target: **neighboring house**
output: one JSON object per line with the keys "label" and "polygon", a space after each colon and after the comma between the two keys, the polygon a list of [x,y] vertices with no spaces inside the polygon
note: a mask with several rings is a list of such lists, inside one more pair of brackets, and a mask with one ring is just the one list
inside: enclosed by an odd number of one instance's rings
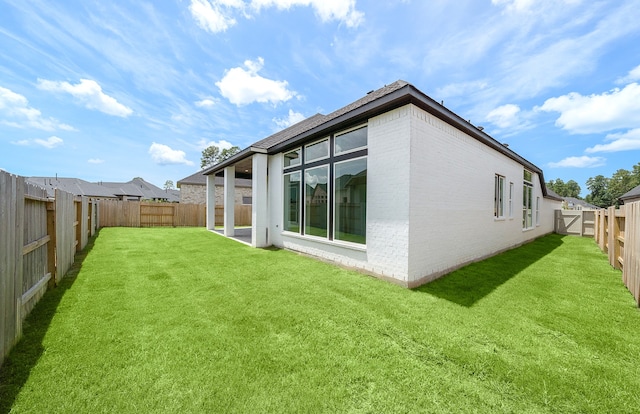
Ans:
{"label": "neighboring house", "polygon": [[599,209],[599,207],[577,198],[571,197],[563,197],[562,208],[568,210],[595,210]]}
{"label": "neighboring house", "polygon": [[56,188],[73,194],[78,195],[101,199],[108,199],[134,201],[149,201],[178,202],[180,198],[179,190],[164,190],[154,185],[147,182],[141,178],[135,178],[127,183],[105,182],[93,183],[75,178],[43,177],[29,177],[28,180],[45,188],[49,197],[53,197]]}
{"label": "neighboring house", "polygon": [[[215,184],[218,177],[224,178],[224,192],[232,193],[237,173],[252,174],[252,212],[251,245],[257,247],[275,246],[309,254],[366,271],[408,287],[419,286],[464,265],[515,247],[554,231],[554,210],[560,209],[562,200],[547,191],[542,170],[406,82],[397,80],[328,115],[318,114],[258,142],[205,171],[209,204],[214,202]],[[235,236],[233,207],[229,201],[224,207],[224,235]],[[207,227],[213,230],[215,215],[207,208]]]}
{"label": "neighboring house", "polygon": [[55,198],[55,190],[58,189],[72,194],[78,196],[83,196],[101,199],[117,199],[117,197],[110,189],[100,185],[76,178],[50,177],[28,177],[27,181],[38,185],[46,189],[48,197]]}
{"label": "neighboring house", "polygon": [[[180,202],[194,204],[206,204],[207,198],[207,179],[202,170],[193,174],[178,181],[177,186],[180,190]],[[252,192],[251,185],[251,179],[241,178],[236,178],[235,183],[236,190],[234,197],[236,204],[250,205]],[[222,177],[217,177],[215,181],[215,205],[223,206],[223,181]]]}
{"label": "neighboring house", "polygon": [[621,196],[620,199],[621,200],[626,204],[628,203],[640,201],[640,185],[639,185]]}
{"label": "neighboring house", "polygon": [[162,189],[150,183],[139,177],[137,177],[126,183],[110,182],[100,182],[100,184],[111,189],[121,200],[138,201],[169,202],[180,202],[180,194],[179,190],[168,190]]}

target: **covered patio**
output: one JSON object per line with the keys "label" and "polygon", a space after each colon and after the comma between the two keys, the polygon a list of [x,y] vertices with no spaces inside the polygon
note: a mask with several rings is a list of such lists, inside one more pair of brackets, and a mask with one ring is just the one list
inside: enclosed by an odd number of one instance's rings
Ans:
{"label": "covered patio", "polygon": [[[212,231],[255,247],[266,247],[268,244],[266,207],[267,203],[267,158],[266,151],[257,152],[255,148],[250,148],[246,156],[229,163],[222,162],[214,173],[207,175],[207,193],[208,205],[215,205],[215,181],[216,176],[223,178],[224,214],[222,229],[215,229],[215,211],[207,209],[207,228]],[[252,196],[251,227],[235,227],[235,182],[236,178],[250,179],[252,183]]]}

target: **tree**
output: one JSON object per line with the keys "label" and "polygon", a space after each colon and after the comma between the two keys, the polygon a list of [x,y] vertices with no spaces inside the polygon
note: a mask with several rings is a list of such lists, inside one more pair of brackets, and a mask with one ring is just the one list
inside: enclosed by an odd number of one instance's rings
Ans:
{"label": "tree", "polygon": [[561,196],[566,197],[580,198],[579,196],[581,189],[577,182],[573,180],[569,180],[566,184],[562,179],[558,178],[555,180],[551,180],[547,183],[547,187],[556,193]]}
{"label": "tree", "polygon": [[173,189],[174,185],[173,181],[171,180],[166,180],[164,184],[164,189],[167,190]]}
{"label": "tree", "polygon": [[617,206],[619,204],[618,200],[620,196],[621,196],[636,186],[634,178],[631,172],[625,169],[618,169],[613,175],[609,181],[608,189],[613,201]]}
{"label": "tree", "polygon": [[236,146],[232,146],[234,147],[223,149],[220,153],[218,162],[220,162],[229,158],[234,155],[240,151],[240,148]]}
{"label": "tree", "polygon": [[215,145],[211,145],[202,151],[201,164],[202,169],[219,163],[227,159],[240,151],[240,148],[236,146],[230,148],[226,148],[221,150]]}
{"label": "tree", "polygon": [[567,197],[581,198],[580,196],[581,188],[577,182],[573,180],[568,180],[565,186],[566,192],[567,193],[563,195]]}
{"label": "tree", "polygon": [[220,152],[218,146],[212,145],[202,150],[201,164],[201,168],[203,169],[214,164],[218,163],[219,153]]}
{"label": "tree", "polygon": [[609,207],[612,203],[612,198],[609,192],[608,187],[609,179],[600,174],[595,177],[589,178],[586,183],[587,187],[590,191],[590,194],[586,196],[586,201],[599,207]]}

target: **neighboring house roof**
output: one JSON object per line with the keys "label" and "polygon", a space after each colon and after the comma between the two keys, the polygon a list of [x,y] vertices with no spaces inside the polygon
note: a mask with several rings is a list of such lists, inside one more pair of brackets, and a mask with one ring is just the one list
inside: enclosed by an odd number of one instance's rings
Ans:
{"label": "neighboring house roof", "polygon": [[76,178],[50,177],[29,177],[27,180],[46,189],[48,197],[55,197],[55,188],[75,195],[91,197],[110,198],[116,198],[113,192],[109,189],[95,183],[93,183]]}
{"label": "neighboring house roof", "polygon": [[599,209],[599,207],[577,198],[571,197],[564,197],[563,200],[564,201],[570,206],[574,206],[578,205],[583,207],[584,208],[594,209]]}
{"label": "neighboring house roof", "polygon": [[623,202],[627,202],[629,200],[640,199],[640,185],[639,185],[621,196],[620,198]]}
{"label": "neighboring house roof", "polygon": [[163,190],[156,186],[147,182],[140,178],[135,178],[127,183],[107,182],[92,183],[87,181],[76,178],[44,177],[29,177],[28,181],[32,182],[46,189],[49,197],[54,197],[55,190],[56,188],[70,193],[76,195],[99,198],[111,198],[134,197],[143,199],[160,200],[164,200],[172,202],[178,202],[180,197],[178,190]]}
{"label": "neighboring house roof", "polygon": [[[182,179],[177,182],[177,186],[179,189],[182,184],[192,185],[199,185],[206,186],[206,176],[202,170]],[[236,178],[235,183],[236,187],[246,187],[248,188],[252,186],[251,180],[242,178]],[[222,177],[216,176],[215,181],[215,185],[219,186],[223,185],[224,178]]]}
{"label": "neighboring house roof", "polygon": [[246,148],[226,160],[203,171],[204,175],[214,174],[227,166],[232,165],[256,153],[262,153],[273,154],[293,148],[305,141],[320,137],[339,128],[353,125],[396,108],[409,104],[415,105],[497,151],[521,164],[529,170],[538,174],[542,190],[545,197],[561,200],[559,196],[550,193],[547,189],[545,184],[542,170],[484,132],[431,98],[406,81],[399,80],[377,90],[370,92],[365,96],[327,115],[317,114],[279,132],[261,140]]}
{"label": "neighboring house roof", "polygon": [[[126,183],[126,188],[133,190],[132,189],[134,188],[142,193],[142,199],[159,200],[165,200],[171,202],[179,202],[179,192],[177,197],[173,191],[162,189],[150,183],[139,177],[137,177]],[[117,188],[123,188],[122,183],[103,183],[103,184],[108,186],[114,184]],[[120,184],[120,187],[116,185]]]}

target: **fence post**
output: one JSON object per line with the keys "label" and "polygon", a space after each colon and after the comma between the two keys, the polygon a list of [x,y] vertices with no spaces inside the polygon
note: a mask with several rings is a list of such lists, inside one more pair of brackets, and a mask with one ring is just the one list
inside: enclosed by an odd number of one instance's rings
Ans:
{"label": "fence post", "polygon": [[48,271],[51,275],[49,282],[49,287],[52,288],[57,285],[57,263],[56,250],[57,242],[55,201],[47,201],[47,233],[50,238],[47,248]]}

